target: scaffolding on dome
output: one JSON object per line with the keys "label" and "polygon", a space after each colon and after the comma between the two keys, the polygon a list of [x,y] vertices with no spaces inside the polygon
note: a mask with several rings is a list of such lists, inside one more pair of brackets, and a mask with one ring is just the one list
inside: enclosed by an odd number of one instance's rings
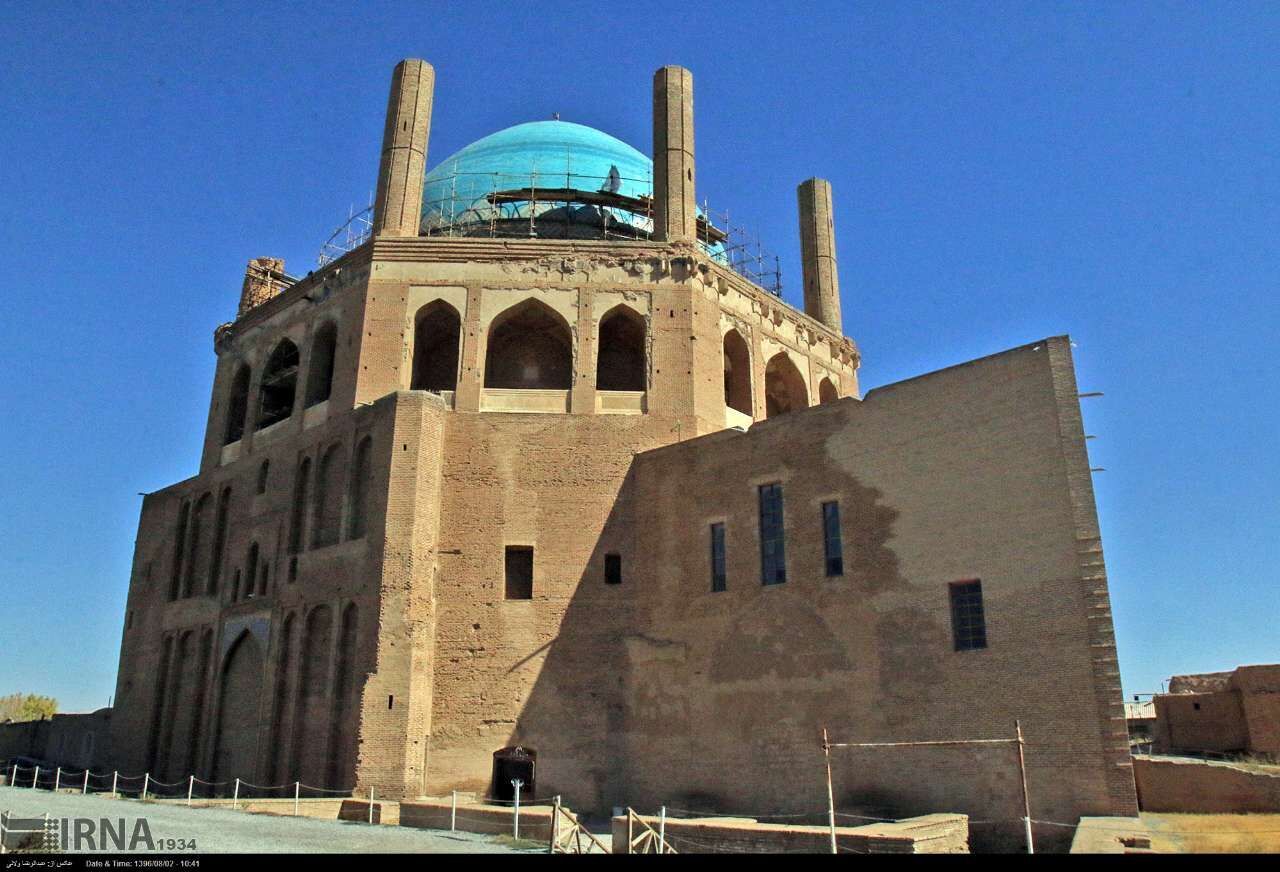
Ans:
{"label": "scaffolding on dome", "polygon": [[[438,195],[424,200],[421,236],[509,238],[648,240],[653,234],[653,200],[647,193],[636,196],[619,193],[622,186],[652,190],[652,180],[628,178],[612,172],[607,177],[566,172],[520,175],[486,172],[453,172],[443,176],[433,172],[427,191]],[[704,199],[697,217],[697,239],[709,256],[775,296],[782,297],[780,259],[764,249],[758,237],[731,222],[727,211],[715,211]],[[317,260],[320,268],[369,240],[372,233],[372,203],[359,211],[351,207],[347,221],[334,231],[322,246]]]}

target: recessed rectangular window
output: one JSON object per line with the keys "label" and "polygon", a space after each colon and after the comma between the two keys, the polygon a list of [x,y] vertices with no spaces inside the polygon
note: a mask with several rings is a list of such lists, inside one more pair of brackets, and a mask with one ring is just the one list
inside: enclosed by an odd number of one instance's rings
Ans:
{"label": "recessed rectangular window", "polygon": [[718,592],[726,590],[727,581],[725,547],[725,525],[721,522],[710,524],[711,586],[711,591]]}
{"label": "recessed rectangular window", "polygon": [[984,610],[981,584],[979,580],[952,583],[949,588],[954,644],[955,651],[983,649],[987,647]]}
{"label": "recessed rectangular window", "polygon": [[822,503],[824,542],[825,566],[826,577],[843,576],[843,557],[840,524],[839,503],[835,501]]}
{"label": "recessed rectangular window", "polygon": [[762,584],[768,585],[786,582],[783,519],[783,504],[782,487],[780,482],[759,486],[759,500]]}
{"label": "recessed rectangular window", "polygon": [[528,546],[507,546],[505,553],[505,598],[509,600],[531,600],[533,591],[533,548]]}
{"label": "recessed rectangular window", "polygon": [[605,555],[604,567],[605,571],[605,582],[608,584],[621,584],[622,580],[622,570],[621,555],[614,553],[609,553]]}

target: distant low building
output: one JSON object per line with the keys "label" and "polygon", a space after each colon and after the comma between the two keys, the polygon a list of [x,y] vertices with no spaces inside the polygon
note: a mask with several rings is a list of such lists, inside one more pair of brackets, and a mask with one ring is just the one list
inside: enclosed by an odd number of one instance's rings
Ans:
{"label": "distant low building", "polygon": [[1168,693],[1155,695],[1153,701],[1156,718],[1153,747],[1154,753],[1235,753],[1280,758],[1280,664],[1240,666],[1233,671],[1176,676],[1170,679]]}
{"label": "distant low building", "polygon": [[1157,719],[1154,703],[1150,700],[1144,702],[1135,701],[1124,703],[1125,714],[1131,748],[1144,751],[1150,749],[1153,739]]}

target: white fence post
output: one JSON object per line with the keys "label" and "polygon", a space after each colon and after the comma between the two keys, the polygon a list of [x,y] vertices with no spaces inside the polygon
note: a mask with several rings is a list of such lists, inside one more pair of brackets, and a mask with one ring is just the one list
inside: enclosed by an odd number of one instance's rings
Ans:
{"label": "white fence post", "polygon": [[33,777],[32,787],[33,791],[37,786],[39,775],[39,767],[38,764],[35,768],[35,773]]}
{"label": "white fence post", "polygon": [[371,785],[369,792],[368,824],[373,825],[374,803],[374,789]]}
{"label": "white fence post", "polygon": [[233,809],[236,809],[238,805],[238,797],[240,785],[240,780],[238,777],[235,779],[235,783],[233,797]]}
{"label": "white fence post", "polygon": [[513,827],[513,839],[519,839],[519,821],[520,799],[520,793],[523,782],[519,779],[513,779],[511,782],[514,788],[514,804]]}
{"label": "white fence post", "polygon": [[90,773],[89,769],[86,769],[84,779],[82,790],[82,795],[87,794],[88,783],[89,781]]}
{"label": "white fence post", "polygon": [[192,798],[194,783],[194,775],[189,775],[189,781],[187,803],[188,807],[190,807],[192,803]]}
{"label": "white fence post", "polygon": [[149,786],[149,772],[144,774],[144,784],[141,796],[141,800],[145,802]]}
{"label": "white fence post", "polygon": [[296,781],[295,784],[295,793],[294,816],[298,816],[299,810],[300,782]]}
{"label": "white fence post", "polygon": [[457,791],[456,789],[452,791],[451,806],[451,817],[450,830],[455,832],[456,828],[457,798]]}
{"label": "white fence post", "polygon": [[55,779],[54,792],[58,791],[60,787],[60,778],[61,770],[60,766],[56,768]]}
{"label": "white fence post", "polygon": [[118,784],[118,771],[113,771],[112,792],[112,798],[118,798],[117,786]]}
{"label": "white fence post", "polygon": [[16,787],[17,764],[16,763],[13,765],[11,777],[9,782],[10,786]]}

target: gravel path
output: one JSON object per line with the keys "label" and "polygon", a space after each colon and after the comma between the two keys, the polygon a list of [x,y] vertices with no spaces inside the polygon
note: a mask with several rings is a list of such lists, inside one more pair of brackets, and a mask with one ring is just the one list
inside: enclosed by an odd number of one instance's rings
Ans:
{"label": "gravel path", "polygon": [[[92,820],[97,844],[98,821],[105,817],[114,824],[124,818],[126,846],[140,818],[145,820],[153,840],[195,840],[195,850],[156,846],[163,853],[521,853],[497,843],[492,836],[464,833],[256,814],[217,808],[194,808],[91,795],[62,794],[0,786],[0,809],[16,818],[42,818],[46,812],[52,818],[87,819]],[[146,852],[145,843],[140,841],[135,853]],[[69,831],[74,832],[75,820],[68,822]],[[75,844],[64,846],[64,850],[75,851]],[[113,844],[105,852],[119,853]],[[81,852],[88,852],[86,843],[81,842]]]}

